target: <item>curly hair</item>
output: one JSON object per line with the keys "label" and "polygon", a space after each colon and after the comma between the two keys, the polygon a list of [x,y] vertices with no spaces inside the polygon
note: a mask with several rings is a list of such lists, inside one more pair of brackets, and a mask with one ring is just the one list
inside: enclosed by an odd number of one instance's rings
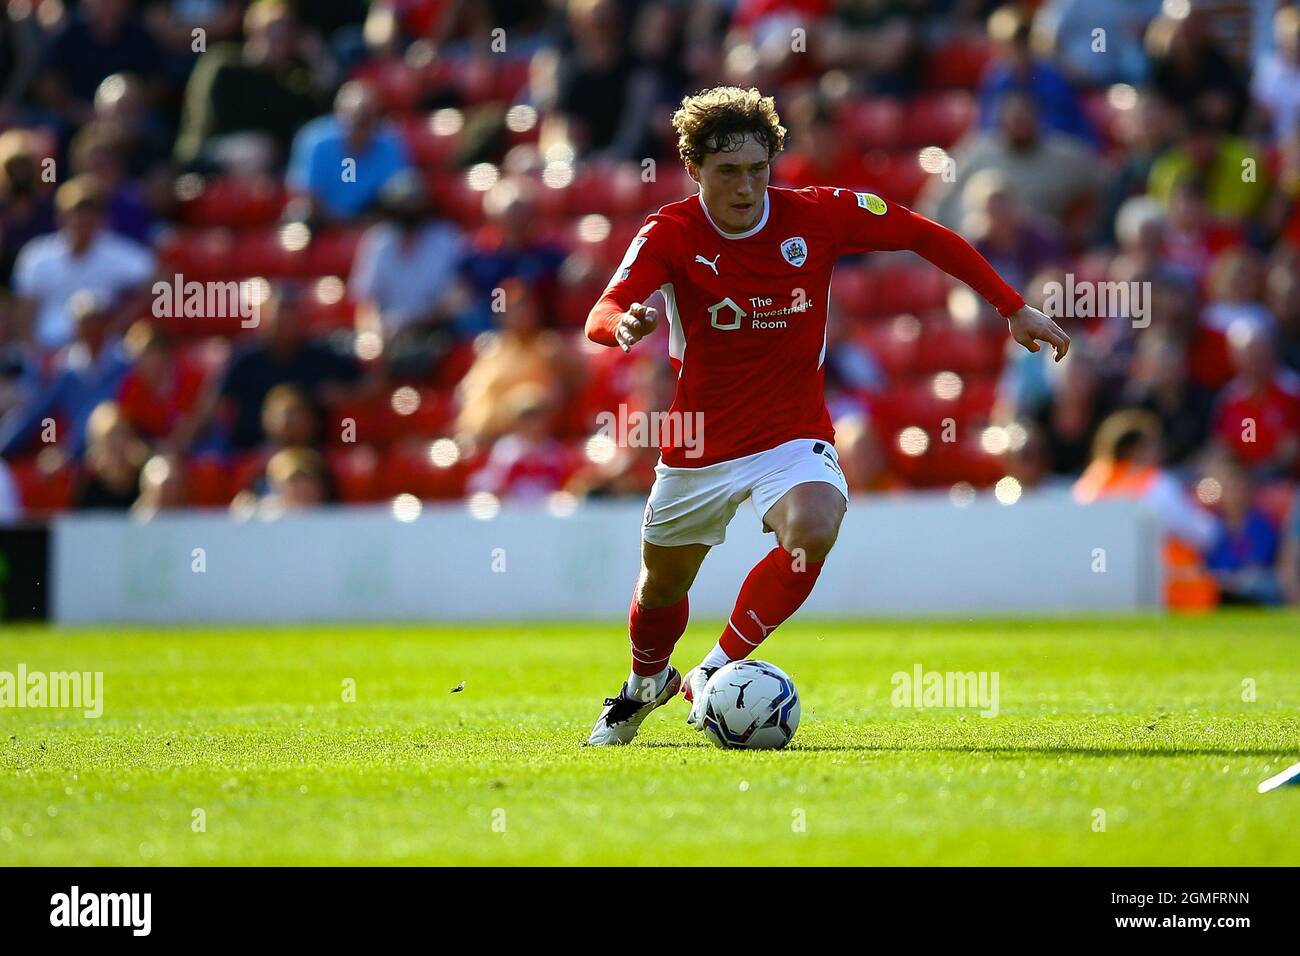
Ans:
{"label": "curly hair", "polygon": [[678,151],[683,161],[699,165],[707,154],[738,149],[746,135],[751,135],[766,148],[770,160],[784,148],[786,132],[776,111],[774,99],[753,88],[747,90],[737,87],[723,86],[686,96],[672,118],[672,125],[678,136]]}

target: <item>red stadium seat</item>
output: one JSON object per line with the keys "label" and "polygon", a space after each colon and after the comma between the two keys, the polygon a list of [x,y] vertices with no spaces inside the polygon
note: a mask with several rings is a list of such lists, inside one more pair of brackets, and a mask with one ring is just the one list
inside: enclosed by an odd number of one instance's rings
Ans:
{"label": "red stadium seat", "polygon": [[286,190],[280,182],[267,178],[231,178],[206,180],[197,194],[178,203],[178,217],[185,224],[198,227],[223,226],[241,227],[263,225],[276,221],[282,212],[287,198]]}
{"label": "red stadium seat", "polygon": [[375,86],[386,111],[393,112],[405,112],[414,108],[419,101],[424,78],[420,72],[399,58],[365,63],[352,72],[352,78],[367,80]]}
{"label": "red stadium seat", "polygon": [[376,450],[367,445],[327,449],[326,454],[327,464],[339,499],[346,503],[363,503],[376,501],[380,497],[378,482],[380,458]]}
{"label": "red stadium seat", "polygon": [[413,161],[421,167],[450,166],[459,144],[459,134],[440,135],[434,131],[432,124],[432,114],[421,113],[404,116],[397,120],[402,137]]}
{"label": "red stadium seat", "polygon": [[876,306],[883,314],[910,313],[916,314],[945,305],[951,282],[942,271],[928,263],[900,265],[891,263],[880,267],[876,274],[878,288]]}
{"label": "red stadium seat", "polygon": [[35,514],[48,514],[66,510],[72,506],[77,476],[76,466],[66,463],[52,470],[39,463],[39,455],[31,458],[10,461],[10,467],[17,485],[24,511]]}
{"label": "red stadium seat", "polygon": [[925,69],[924,85],[930,89],[942,89],[957,88],[971,90],[977,89],[985,70],[993,55],[992,42],[982,36],[953,38],[931,50]]}
{"label": "red stadium seat", "polygon": [[293,234],[285,231],[286,227],[270,226],[243,231],[238,238],[238,244],[228,276],[263,276],[269,278],[301,278],[311,274],[307,247],[289,248],[284,241]]}
{"label": "red stadium seat", "polygon": [[929,146],[951,147],[960,140],[971,127],[975,119],[976,105],[972,95],[962,89],[921,95],[909,102],[902,129],[901,145],[917,148]]}
{"label": "red stadium seat", "polygon": [[345,277],[350,274],[354,257],[364,231],[363,227],[345,227],[315,233],[308,247],[306,269],[308,275],[323,276],[336,275]]}
{"label": "red stadium seat", "polygon": [[234,492],[234,478],[226,463],[220,457],[206,455],[192,457],[185,465],[187,498],[190,504],[197,507],[225,507],[230,503]]}
{"label": "red stadium seat", "polygon": [[241,246],[232,230],[224,227],[198,230],[177,229],[163,237],[159,245],[160,258],[169,268],[184,275],[187,280],[206,281],[237,277],[241,274],[237,256]]}
{"label": "red stadium seat", "polygon": [[469,466],[467,462],[459,461],[449,467],[436,466],[429,455],[430,443],[410,443],[388,450],[381,464],[378,486],[381,496],[387,498],[404,493],[413,494],[424,500],[448,500],[463,497]]}
{"label": "red stadium seat", "polygon": [[875,285],[871,272],[860,267],[841,265],[835,271],[831,287],[831,299],[833,307],[844,317],[856,321],[876,315],[875,302]]}
{"label": "red stadium seat", "polygon": [[892,151],[904,143],[904,111],[901,102],[895,99],[881,97],[860,100],[845,107],[839,119],[842,128],[851,139],[865,149]]}

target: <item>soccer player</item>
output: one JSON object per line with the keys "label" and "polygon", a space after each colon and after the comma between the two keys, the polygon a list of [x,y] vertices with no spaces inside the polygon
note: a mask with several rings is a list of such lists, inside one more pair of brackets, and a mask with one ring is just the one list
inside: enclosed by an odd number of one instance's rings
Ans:
{"label": "soccer player", "polygon": [[[627,744],[648,714],[683,690],[692,705],[687,722],[703,729],[703,686],[718,667],[748,655],[805,602],[834,543],[847,505],[848,487],[838,463],[823,387],[829,285],[834,264],[843,254],[910,249],[973,288],[1008,320],[1011,336],[1032,353],[1050,343],[1058,361],[1066,354],[1070,339],[1054,321],[1026,303],[961,236],[875,194],[828,187],[793,189],[768,186],[772,163],[786,139],[773,100],[754,89],[719,87],[685,98],[673,118],[680,155],[700,191],[649,216],[586,321],[586,334],[597,343],[627,350],[656,329],[660,317],[644,301],[657,289],[665,300],[669,358],[677,373],[676,390],[654,483],[644,515],[641,567],[630,608],[631,674],[615,697],[608,698],[587,743],[594,745]],[[748,574],[717,645],[685,679],[668,661],[688,621],[688,592],[709,549],[722,542],[736,507],[751,497],[765,531],[775,532],[776,546]]]}

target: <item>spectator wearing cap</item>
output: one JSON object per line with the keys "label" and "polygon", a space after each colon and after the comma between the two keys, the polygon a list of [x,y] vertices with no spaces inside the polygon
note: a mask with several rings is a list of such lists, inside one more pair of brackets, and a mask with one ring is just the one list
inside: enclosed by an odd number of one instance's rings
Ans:
{"label": "spectator wearing cap", "polygon": [[74,296],[69,306],[75,329],[75,340],[55,353],[51,378],[29,401],[9,412],[0,422],[0,456],[11,456],[35,447],[38,438],[48,440],[45,432],[47,419],[55,421],[54,440],[73,459],[80,456],[86,445],[86,424],[95,407],[116,397],[131,365],[131,359],[120,337],[113,334],[114,315],[95,301],[93,294],[82,292]]}
{"label": "spectator wearing cap", "polygon": [[383,119],[381,104],[375,88],[366,82],[357,80],[343,84],[336,98],[334,114],[316,119],[302,128],[294,140],[287,176],[291,190],[309,199],[312,207],[311,219],[343,221],[355,220],[377,203],[384,185],[393,177],[411,167],[405,145],[398,131]]}
{"label": "spectator wearing cap", "polygon": [[1036,55],[1033,49],[1031,20],[1029,15],[1016,6],[1008,5],[998,9],[989,18],[988,31],[997,51],[997,58],[989,65],[981,82],[979,93],[979,127],[986,130],[994,128],[999,122],[999,105],[1008,93],[1017,92],[1031,98],[1041,122],[1048,131],[1073,137],[1095,149],[1098,138],[1077,95],[1065,75],[1049,60]]}
{"label": "spectator wearing cap", "polygon": [[326,107],[328,100],[320,62],[312,63],[302,32],[289,4],[280,0],[267,0],[250,5],[244,17],[244,44],[217,44],[200,56],[187,84],[180,133],[175,144],[175,158],[180,165],[219,166],[229,143],[253,134],[263,143],[277,165],[287,156],[295,133]]}
{"label": "spectator wearing cap", "polygon": [[155,273],[155,257],[149,249],[104,228],[106,196],[101,185],[93,177],[79,176],[61,185],[55,195],[60,227],[56,233],[35,238],[25,245],[15,261],[13,284],[18,297],[19,319],[42,348],[56,348],[70,341],[74,329],[69,303],[78,292],[90,292],[103,306],[121,308],[124,314],[132,314],[136,305],[143,306],[149,280]]}
{"label": "spectator wearing cap", "polygon": [[253,450],[265,440],[261,412],[268,393],[279,384],[297,384],[319,409],[365,392],[370,384],[363,380],[363,370],[353,355],[339,351],[329,342],[310,338],[304,326],[300,307],[301,289],[285,283],[275,288],[261,308],[256,337],[235,348],[223,375],[214,381],[192,416],[178,433],[177,446],[185,447],[200,437],[222,412],[226,426],[226,446],[235,454]]}
{"label": "spectator wearing cap", "polygon": [[1074,137],[1042,130],[1032,97],[1018,91],[1005,94],[997,105],[997,125],[965,141],[954,153],[955,175],[950,183],[933,176],[918,202],[918,207],[948,228],[960,228],[966,188],[976,174],[989,169],[1000,171],[1022,209],[1030,209],[1058,228],[1072,222],[1094,202],[1100,182],[1096,157]]}
{"label": "spectator wearing cap", "polygon": [[431,212],[426,191],[419,175],[409,170],[392,177],[381,192],[382,220],[368,229],[360,241],[349,282],[349,293],[358,306],[356,318],[358,333],[377,332],[382,335],[391,362],[404,352],[426,353],[426,360],[441,354],[450,343],[450,325],[457,310],[457,269],[464,251],[464,235],[454,223]]}

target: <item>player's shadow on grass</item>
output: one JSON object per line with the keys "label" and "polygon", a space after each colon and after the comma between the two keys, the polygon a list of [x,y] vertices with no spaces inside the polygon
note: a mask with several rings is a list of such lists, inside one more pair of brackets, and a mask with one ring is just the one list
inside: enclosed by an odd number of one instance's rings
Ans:
{"label": "player's shadow on grass", "polygon": [[[1226,748],[1120,747],[1099,748],[1044,746],[1037,747],[1021,746],[1008,747],[992,746],[963,747],[957,746],[893,746],[881,744],[801,745],[792,743],[788,751],[817,752],[943,753],[979,754],[1015,756],[1024,755],[1063,755],[1089,757],[1233,757],[1256,756],[1275,757],[1279,750],[1275,747],[1230,749]],[[686,746],[659,743],[657,746]]]}

